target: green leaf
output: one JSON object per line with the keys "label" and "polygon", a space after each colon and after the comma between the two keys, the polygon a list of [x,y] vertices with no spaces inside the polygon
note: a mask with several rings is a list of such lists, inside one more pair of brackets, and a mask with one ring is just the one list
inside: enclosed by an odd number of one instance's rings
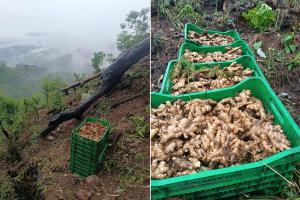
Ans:
{"label": "green leaf", "polygon": [[296,50],[296,45],[291,44],[290,46],[289,44],[289,47],[291,51],[291,52],[295,52]]}
{"label": "green leaf", "polygon": [[293,67],[293,64],[289,64],[288,67],[289,72]]}
{"label": "green leaf", "polygon": [[284,49],[287,55],[288,54],[290,53],[290,49],[287,45]]}
{"label": "green leaf", "polygon": [[258,41],[260,42],[256,42],[253,44],[253,48],[256,50],[259,50],[257,49],[261,48],[262,44],[262,41]]}

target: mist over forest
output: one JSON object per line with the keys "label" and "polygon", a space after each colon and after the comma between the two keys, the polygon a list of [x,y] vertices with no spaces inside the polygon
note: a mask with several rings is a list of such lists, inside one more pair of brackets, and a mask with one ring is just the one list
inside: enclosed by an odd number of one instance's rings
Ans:
{"label": "mist over forest", "polygon": [[[94,71],[91,65],[91,59],[95,52],[101,51],[116,56],[120,53],[116,46],[117,35],[122,31],[120,24],[124,22],[127,15],[133,10],[139,10],[148,6],[148,2],[136,0],[122,1],[102,1],[92,0],[88,1],[80,0],[64,0],[42,1],[34,0],[20,1],[16,0],[10,1],[4,1],[0,0],[1,4],[0,11],[2,17],[0,19],[1,28],[0,37],[0,92],[12,97],[18,97],[27,96],[39,91],[39,86],[43,77],[57,77],[69,83],[74,81],[74,73],[83,74],[90,74]],[[109,62],[104,62],[102,67],[108,66]]]}

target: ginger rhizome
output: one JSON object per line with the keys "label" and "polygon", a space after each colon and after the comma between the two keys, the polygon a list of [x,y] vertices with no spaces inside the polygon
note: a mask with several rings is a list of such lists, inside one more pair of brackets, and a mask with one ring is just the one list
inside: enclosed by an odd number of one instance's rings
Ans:
{"label": "ginger rhizome", "polygon": [[213,169],[227,167],[244,163],[253,162],[262,159],[289,148],[290,144],[281,127],[273,123],[273,116],[265,111],[260,100],[252,96],[250,90],[245,90],[234,97],[225,98],[218,102],[208,99],[197,99],[186,102],[179,100],[173,103],[169,102],[162,104],[157,108],[151,110],[151,170],[153,179],[160,179],[194,173],[200,171],[204,168]]}
{"label": "ginger rhizome", "polygon": [[172,71],[171,80],[173,84],[172,89],[172,95],[184,94],[194,92],[210,90],[218,88],[223,88],[228,87],[234,85],[251,76],[253,72],[250,68],[243,69],[243,65],[234,62],[227,67],[222,69],[218,66],[211,68],[204,68],[197,70],[195,68],[192,64],[190,66],[184,62],[179,61],[174,67]]}
{"label": "ginger rhizome", "polygon": [[204,53],[195,52],[188,49],[186,49],[184,55],[183,53],[183,58],[190,62],[196,63],[211,62],[219,62],[232,60],[237,58],[241,56],[242,55],[242,51],[240,46],[238,47],[227,47],[225,48],[226,52],[222,53],[221,51],[212,52]]}
{"label": "ginger rhizome", "polygon": [[194,31],[189,31],[188,36],[189,39],[197,43],[202,45],[213,46],[219,46],[217,45],[223,46],[228,45],[234,42],[234,38],[233,38],[230,36],[218,34],[219,33],[213,34],[209,34],[206,32],[202,33],[198,33]]}

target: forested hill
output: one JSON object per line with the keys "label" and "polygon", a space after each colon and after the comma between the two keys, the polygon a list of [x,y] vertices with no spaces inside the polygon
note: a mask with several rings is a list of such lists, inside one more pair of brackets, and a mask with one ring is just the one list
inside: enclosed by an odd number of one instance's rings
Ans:
{"label": "forested hill", "polygon": [[4,62],[0,62],[0,84],[1,92],[8,96],[15,98],[19,98],[27,96],[31,96],[33,94],[41,92],[41,84],[44,78],[59,78],[67,82],[71,82],[73,75],[67,72],[53,73],[49,72],[47,68],[40,67],[33,65],[18,64],[14,67],[10,67]]}

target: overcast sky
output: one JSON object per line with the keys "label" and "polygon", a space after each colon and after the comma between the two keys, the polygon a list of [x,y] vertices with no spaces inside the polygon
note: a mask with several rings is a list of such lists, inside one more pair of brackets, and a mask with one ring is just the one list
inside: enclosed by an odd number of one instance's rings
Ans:
{"label": "overcast sky", "polygon": [[150,7],[150,0],[46,0],[0,0],[0,24],[1,28],[0,35],[0,42],[14,42],[18,41],[27,42],[38,42],[42,44],[47,44],[65,48],[89,48],[94,49],[109,48],[115,44],[117,34],[120,30],[119,24],[123,22],[127,14],[132,10],[140,10],[141,8]]}

